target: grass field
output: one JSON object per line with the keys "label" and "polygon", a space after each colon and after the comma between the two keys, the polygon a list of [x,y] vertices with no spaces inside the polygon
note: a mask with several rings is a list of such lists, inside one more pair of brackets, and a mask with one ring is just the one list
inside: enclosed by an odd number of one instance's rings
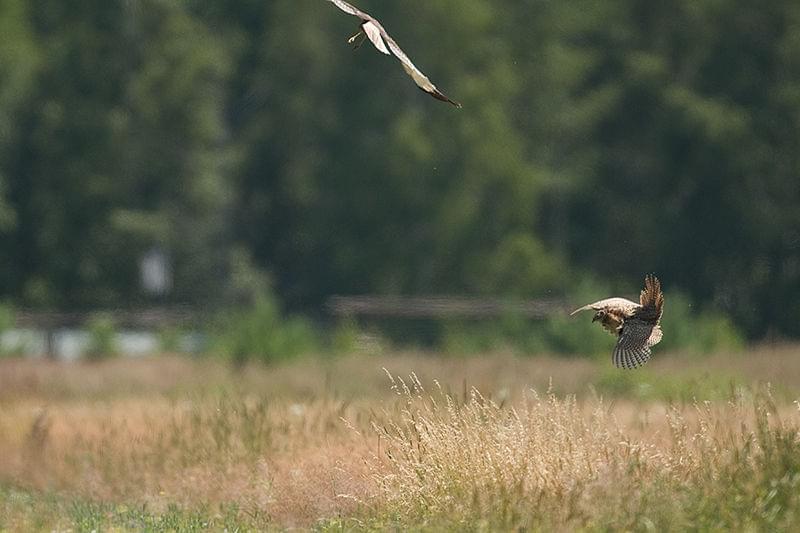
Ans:
{"label": "grass field", "polygon": [[72,364],[10,359],[0,360],[0,531],[59,530],[270,530],[292,528],[327,530],[722,530],[797,530],[800,521],[800,348],[787,346],[703,358],[661,353],[642,372],[615,371],[607,360],[520,358],[501,353],[481,358],[445,358],[422,354],[305,359],[275,367],[250,366],[236,370],[214,360],[193,360],[172,356]]}

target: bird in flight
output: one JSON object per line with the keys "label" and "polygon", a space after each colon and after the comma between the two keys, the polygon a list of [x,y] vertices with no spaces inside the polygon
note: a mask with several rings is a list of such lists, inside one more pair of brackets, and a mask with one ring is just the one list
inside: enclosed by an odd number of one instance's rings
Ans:
{"label": "bird in flight", "polygon": [[355,48],[359,48],[367,37],[379,51],[387,55],[394,54],[400,61],[404,69],[420,89],[439,100],[447,102],[461,109],[461,104],[452,100],[441,92],[413,63],[382,26],[378,20],[356,8],[344,0],[328,0],[345,12],[361,19],[360,30],[347,41],[355,44]]}
{"label": "bird in flight", "polygon": [[664,300],[659,280],[654,275],[646,275],[645,280],[645,288],[641,291],[639,303],[618,297],[605,299],[582,307],[572,312],[571,316],[586,309],[596,311],[592,321],[599,321],[604,328],[618,337],[613,353],[613,362],[616,367],[629,369],[638,367],[646,363],[651,355],[651,348],[662,340],[662,331],[659,324],[663,311]]}

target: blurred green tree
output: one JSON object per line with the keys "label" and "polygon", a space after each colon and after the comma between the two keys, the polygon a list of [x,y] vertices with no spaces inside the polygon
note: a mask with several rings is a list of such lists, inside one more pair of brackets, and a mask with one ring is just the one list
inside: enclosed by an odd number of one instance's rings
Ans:
{"label": "blurred green tree", "polygon": [[770,331],[800,335],[800,208],[800,154],[797,150],[800,85],[800,7],[794,2],[774,1],[756,6],[743,2],[699,2],[676,0],[656,5],[642,0],[627,0],[607,3],[579,2],[563,5],[559,20],[573,22],[555,43],[558,56],[567,50],[567,65],[580,64],[580,74],[567,85],[571,110],[560,115],[567,123],[560,140],[566,151],[562,157],[578,164],[565,164],[567,183],[551,186],[544,201],[562,229],[547,235],[549,245],[566,247],[570,263],[615,278],[638,279],[644,271],[660,272],[666,284],[685,287],[695,299],[733,314],[751,336],[759,337]]}
{"label": "blurred green tree", "polygon": [[[404,49],[438,85],[466,103],[460,112],[420,95],[394,61],[367,47],[351,52],[344,40],[358,22],[323,4],[272,4],[267,15],[271,25],[253,40],[261,45],[246,93],[255,102],[241,129],[244,162],[240,170],[236,231],[242,240],[252,244],[256,259],[274,269],[277,286],[291,304],[317,304],[332,292],[365,293],[493,292],[500,289],[499,265],[487,266],[494,254],[510,255],[508,238],[520,243],[520,235],[542,260],[518,273],[532,279],[518,283],[527,290],[543,290],[539,278],[558,285],[549,251],[536,239],[537,193],[543,174],[525,154],[521,130],[515,125],[515,110],[509,106],[520,87],[511,49],[502,38],[502,11],[477,1],[425,3],[410,11],[400,6],[363,2],[361,7],[380,17]],[[538,273],[538,264],[544,265],[547,274]]]}
{"label": "blurred green tree", "polygon": [[14,264],[15,246],[14,231],[17,225],[17,209],[9,195],[11,186],[9,174],[16,156],[15,147],[20,135],[18,121],[25,96],[32,89],[39,64],[41,51],[37,45],[31,26],[28,4],[25,0],[8,0],[0,4],[0,33],[3,37],[0,41],[0,248],[5,251],[0,257],[0,293],[10,295],[17,271]]}
{"label": "blurred green tree", "polygon": [[345,42],[358,23],[324,1],[284,2],[201,0],[90,0],[76,7],[52,0],[8,0],[0,5],[0,210],[0,294],[26,305],[91,307],[139,301],[138,257],[156,245],[174,260],[174,300],[210,303],[231,291],[233,250],[240,250],[273,279],[275,292],[291,311],[315,309],[331,293],[463,293],[525,297],[568,294],[572,278],[599,277],[621,292],[637,290],[644,272],[657,272],[667,288],[684,290],[694,305],[729,312],[752,339],[768,334],[800,336],[800,134],[800,5],[789,0],[711,2],[694,0],[516,1],[440,0],[408,4],[359,0],[359,7],[377,16],[423,71],[465,107],[459,111],[419,93],[395,61],[366,46],[353,52]]}
{"label": "blurred green tree", "polygon": [[13,237],[16,270],[10,276],[9,292],[27,305],[92,307],[139,299],[138,260],[142,253],[156,243],[165,247],[175,260],[176,299],[199,300],[212,290],[225,250],[217,246],[228,201],[223,176],[227,158],[222,105],[227,73],[225,44],[191,17],[179,3],[157,0],[119,3],[92,1],[74,7],[48,0],[35,0],[26,5],[35,37],[42,51],[37,83],[24,99],[14,151],[17,155],[7,171],[11,201],[18,215]]}

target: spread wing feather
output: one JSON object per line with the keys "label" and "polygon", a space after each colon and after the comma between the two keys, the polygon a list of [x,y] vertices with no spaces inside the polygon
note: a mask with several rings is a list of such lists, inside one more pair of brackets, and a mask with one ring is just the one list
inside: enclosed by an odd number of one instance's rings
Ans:
{"label": "spread wing feather", "polygon": [[416,67],[410,59],[398,45],[394,40],[384,29],[383,32],[384,38],[392,52],[400,61],[404,69],[407,73],[422,90],[429,92],[436,89],[435,85]]}
{"label": "spread wing feather", "polygon": [[380,26],[373,21],[367,21],[362,24],[362,29],[373,44],[378,50],[387,55],[390,55],[383,38]]}
{"label": "spread wing feather", "polygon": [[345,12],[363,19],[362,29],[376,48],[383,53],[389,54],[386,45],[401,63],[405,71],[420,89],[438,99],[449,103],[461,109],[461,104],[444,95],[414,64],[377,20],[368,14],[359,10],[344,0],[328,0]]}
{"label": "spread wing feather", "polygon": [[349,14],[356,16],[365,20],[370,20],[372,17],[356,8],[347,2],[343,0],[327,0],[334,4],[343,11]]}
{"label": "spread wing feather", "polygon": [[384,39],[392,52],[400,61],[405,71],[413,80],[418,87],[439,100],[447,102],[459,108],[463,106],[459,103],[452,100],[441,92],[414,64],[384,28],[380,27]]}
{"label": "spread wing feather", "polygon": [[653,335],[654,325],[638,319],[628,319],[624,324],[620,332],[620,336],[614,348],[613,359],[615,366],[628,369],[636,368],[646,363],[649,359],[651,355],[651,345],[650,340]]}

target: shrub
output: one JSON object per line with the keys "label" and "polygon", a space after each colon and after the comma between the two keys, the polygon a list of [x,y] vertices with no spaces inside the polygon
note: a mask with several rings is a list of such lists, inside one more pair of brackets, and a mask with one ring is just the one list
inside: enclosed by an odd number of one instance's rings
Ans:
{"label": "shrub", "polygon": [[87,324],[87,328],[89,336],[89,343],[86,350],[86,357],[93,360],[98,360],[110,357],[117,354],[116,334],[117,327],[114,319],[109,316],[100,314],[93,317]]}
{"label": "shrub", "polygon": [[697,354],[725,351],[740,351],[744,344],[744,340],[729,318],[719,313],[710,311],[698,311],[694,309],[690,299],[683,294],[678,292],[666,294],[665,312],[662,321],[662,328],[664,332],[664,337],[660,349],[686,351]]}
{"label": "shrub", "polygon": [[10,303],[0,302],[0,334],[4,332],[9,329],[13,328],[15,324],[15,315],[13,307]]}
{"label": "shrub", "polygon": [[180,328],[172,326],[163,328],[158,331],[158,340],[160,351],[168,353],[174,353],[180,351],[183,332]]}
{"label": "shrub", "polygon": [[331,352],[338,354],[349,354],[358,350],[358,341],[360,334],[358,325],[354,319],[344,319],[337,324],[330,336]]}
{"label": "shrub", "polygon": [[318,347],[317,336],[310,322],[298,317],[283,317],[274,296],[266,292],[257,296],[251,305],[244,308],[228,312],[218,319],[215,329],[215,344],[218,350],[229,358],[236,364],[241,364],[250,359],[254,359],[268,363],[284,360],[315,351]]}
{"label": "shrub", "polygon": [[[15,317],[13,308],[9,303],[0,302],[0,336],[5,332],[13,328],[15,324]],[[0,356],[7,355],[14,355],[17,350],[12,347],[9,351],[0,344]]]}

